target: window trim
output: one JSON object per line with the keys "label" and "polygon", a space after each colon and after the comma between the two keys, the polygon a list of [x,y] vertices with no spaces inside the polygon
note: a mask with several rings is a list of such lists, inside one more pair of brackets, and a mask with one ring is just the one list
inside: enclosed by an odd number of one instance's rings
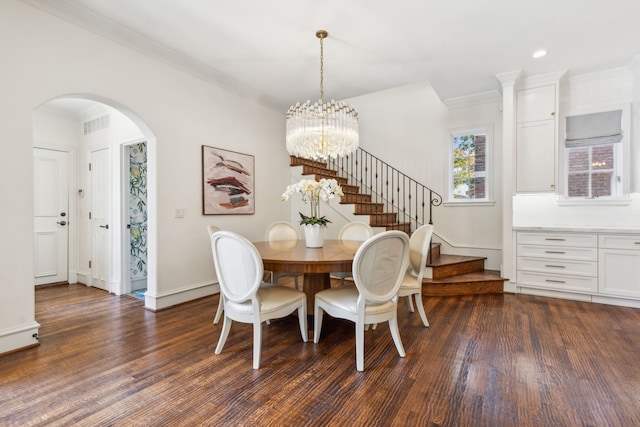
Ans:
{"label": "window trim", "polygon": [[[560,131],[561,138],[559,150],[560,158],[559,164],[562,187],[560,190],[558,204],[565,205],[572,205],[617,204],[620,202],[624,203],[629,199],[631,180],[630,165],[631,167],[631,130],[630,103],[600,105],[595,107],[577,109],[567,112],[560,121],[561,128]],[[592,198],[568,197],[568,158],[567,149],[565,145],[566,135],[566,117],[605,112],[613,110],[622,110],[622,140],[618,143],[621,147],[615,150],[619,151],[615,155],[620,157],[618,168],[619,175],[622,181],[619,195]]]}
{"label": "window trim", "polygon": [[[450,129],[446,130],[446,159],[447,165],[446,169],[447,193],[447,197],[444,206],[461,205],[494,205],[493,194],[493,143],[494,138],[493,127],[493,123],[489,123]],[[485,143],[485,197],[481,199],[457,199],[453,197],[454,184],[453,157],[454,157],[453,150],[454,138],[462,136],[470,135],[473,134],[483,134],[486,136]]]}

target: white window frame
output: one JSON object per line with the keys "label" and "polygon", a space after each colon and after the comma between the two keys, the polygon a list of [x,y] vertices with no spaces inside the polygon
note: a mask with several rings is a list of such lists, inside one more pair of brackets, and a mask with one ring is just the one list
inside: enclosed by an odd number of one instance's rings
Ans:
{"label": "white window frame", "polygon": [[[564,205],[607,204],[630,203],[629,195],[630,183],[631,178],[630,173],[631,157],[630,146],[631,142],[630,107],[629,103],[611,105],[601,106],[571,111],[566,114],[561,121],[561,126],[560,151],[562,159],[560,163],[562,167],[560,172],[562,179],[563,186],[559,203]],[[611,111],[614,110],[622,110],[622,139],[614,149],[614,161],[615,163],[614,172],[619,178],[619,182],[616,183],[613,192],[618,193],[611,196],[603,196],[596,198],[569,197],[568,194],[568,154],[565,145],[566,133],[565,129],[566,125],[566,118],[573,116]]]}
{"label": "white window frame", "polygon": [[[473,205],[494,205],[493,196],[493,142],[494,138],[493,133],[493,124],[483,124],[446,130],[446,142],[447,152],[446,159],[447,165],[446,169],[447,175],[446,179],[448,188],[446,200],[444,204],[450,206]],[[458,199],[454,198],[454,142],[455,138],[469,135],[485,135],[485,197],[480,199]]]}

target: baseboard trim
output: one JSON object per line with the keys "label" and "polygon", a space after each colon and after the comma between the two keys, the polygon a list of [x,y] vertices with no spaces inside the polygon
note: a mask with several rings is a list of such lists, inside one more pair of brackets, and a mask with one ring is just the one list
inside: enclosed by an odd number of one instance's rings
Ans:
{"label": "baseboard trim", "polygon": [[0,355],[7,353],[21,350],[38,344],[38,332],[40,324],[34,321],[29,323],[6,329],[0,331]]}
{"label": "baseboard trim", "polygon": [[220,292],[219,284],[216,282],[214,283],[203,283],[195,284],[164,292],[160,292],[155,294],[148,290],[145,294],[145,308],[152,311],[159,311],[186,302],[214,294]]}
{"label": "baseboard trim", "polygon": [[516,285],[517,293],[565,299],[588,302],[636,308],[640,308],[640,300],[636,299],[629,299],[622,297],[615,297],[592,294],[566,292],[529,287],[521,285]]}
{"label": "baseboard trim", "polygon": [[517,293],[516,286],[515,282],[507,281],[505,281],[503,291],[509,293]]}
{"label": "baseboard trim", "polygon": [[86,285],[88,284],[88,274],[87,274],[83,272],[77,272],[76,276],[77,282],[78,283],[80,283]]}

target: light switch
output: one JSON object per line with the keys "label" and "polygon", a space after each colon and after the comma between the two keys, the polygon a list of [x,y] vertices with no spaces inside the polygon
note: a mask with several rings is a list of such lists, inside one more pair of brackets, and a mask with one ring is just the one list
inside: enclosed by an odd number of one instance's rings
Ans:
{"label": "light switch", "polygon": [[185,210],[183,209],[176,209],[175,214],[175,218],[184,218],[185,214]]}

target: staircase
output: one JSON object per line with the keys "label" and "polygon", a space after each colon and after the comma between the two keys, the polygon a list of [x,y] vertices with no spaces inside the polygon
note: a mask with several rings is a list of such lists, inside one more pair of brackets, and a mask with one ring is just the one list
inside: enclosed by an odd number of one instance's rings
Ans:
{"label": "staircase", "polygon": [[[484,269],[485,257],[477,257],[440,254],[440,243],[432,243],[427,265],[427,271],[425,275],[429,277],[423,280],[423,295],[432,296],[446,296],[497,293],[503,293],[503,283],[505,279],[500,277],[499,272]],[[385,203],[374,201],[371,194],[361,193],[360,186],[350,184],[348,178],[339,175],[338,170],[330,167],[326,163],[290,156],[290,166],[302,166],[302,175],[308,176],[312,175],[317,181],[323,178],[334,179],[341,185],[344,194],[339,203],[354,205],[354,215],[368,216],[368,223],[374,227],[382,227],[388,230],[399,230],[411,235],[412,227],[412,222],[400,220],[397,212],[390,212],[385,207]]]}

